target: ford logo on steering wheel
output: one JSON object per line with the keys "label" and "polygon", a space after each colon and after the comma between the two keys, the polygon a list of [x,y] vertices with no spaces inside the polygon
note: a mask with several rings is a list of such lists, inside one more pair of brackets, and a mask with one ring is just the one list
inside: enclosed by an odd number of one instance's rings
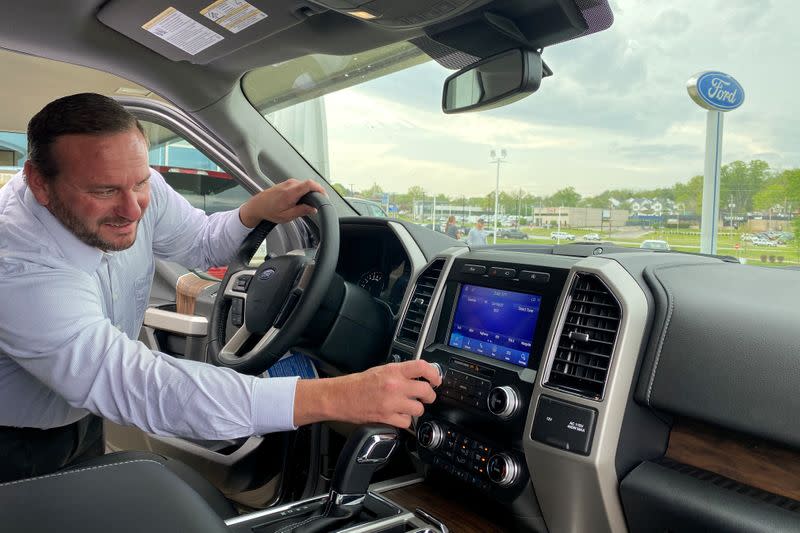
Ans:
{"label": "ford logo on steering wheel", "polygon": [[270,278],[274,275],[276,271],[272,268],[268,268],[258,274],[258,279],[262,281],[268,280]]}

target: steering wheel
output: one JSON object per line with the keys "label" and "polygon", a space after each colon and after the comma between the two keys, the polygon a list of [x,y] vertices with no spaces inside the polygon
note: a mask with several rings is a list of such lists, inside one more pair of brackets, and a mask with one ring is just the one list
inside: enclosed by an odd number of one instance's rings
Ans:
{"label": "steering wheel", "polygon": [[[276,224],[266,221],[259,223],[243,241],[234,259],[229,265],[216,296],[209,326],[208,356],[214,364],[231,368],[241,373],[256,375],[262,373],[283,356],[303,332],[320,305],[334,276],[339,250],[339,223],[336,210],[327,197],[318,193],[308,193],[299,200],[318,209],[320,228],[320,244],[316,250],[296,250],[277,257],[268,258],[256,270],[248,265],[260,245]],[[226,344],[225,342],[228,319],[233,314],[242,325]]]}

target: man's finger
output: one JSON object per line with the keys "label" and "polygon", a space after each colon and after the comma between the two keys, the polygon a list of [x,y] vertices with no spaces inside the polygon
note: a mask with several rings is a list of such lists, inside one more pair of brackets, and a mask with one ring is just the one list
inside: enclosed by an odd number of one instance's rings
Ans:
{"label": "man's finger", "polygon": [[304,195],[309,192],[317,192],[322,194],[326,194],[325,189],[318,183],[314,181],[309,179],[291,184],[291,188],[293,193],[298,199]]}
{"label": "man's finger", "polygon": [[434,402],[436,398],[436,394],[430,384],[424,381],[419,381],[414,380],[410,381],[407,395],[411,398],[417,398],[425,403],[429,404]]}
{"label": "man's finger", "polygon": [[299,204],[295,206],[290,208],[278,214],[282,221],[287,221],[292,220],[298,217],[310,215],[314,214],[318,211],[316,208],[303,204]]}
{"label": "man's finger", "polygon": [[437,387],[441,384],[441,377],[435,367],[429,363],[423,360],[414,360],[400,363],[401,373],[406,377],[410,379],[421,377],[428,381],[432,386]]}
{"label": "man's finger", "polygon": [[404,400],[399,406],[401,414],[404,414],[417,417],[424,415],[424,406],[421,402],[414,400]]}
{"label": "man's finger", "polygon": [[399,428],[406,428],[410,427],[412,420],[411,415],[400,414],[396,414],[387,418],[386,423]]}

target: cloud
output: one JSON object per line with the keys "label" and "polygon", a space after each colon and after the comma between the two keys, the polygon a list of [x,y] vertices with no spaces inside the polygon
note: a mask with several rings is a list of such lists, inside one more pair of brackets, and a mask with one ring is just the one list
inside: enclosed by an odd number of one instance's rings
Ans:
{"label": "cloud", "polygon": [[615,23],[609,30],[546,49],[543,56],[555,74],[544,80],[538,93],[507,106],[483,112],[444,116],[440,110],[442,81],[451,72],[431,62],[326,97],[333,180],[368,188],[375,180],[385,189],[403,193],[412,184],[435,192],[484,194],[494,189],[495,167],[488,163],[488,149],[501,146],[509,151],[508,163],[501,166],[501,189],[521,188],[534,194],[548,194],[571,184],[584,196],[610,188],[647,188],[671,185],[703,172],[706,113],[687,97],[685,81],[698,70],[717,69],[731,73],[744,85],[747,97],[741,109],[726,114],[723,162],[761,158],[780,168],[800,166],[800,143],[796,142],[800,121],[794,110],[799,76],[791,66],[800,51],[800,34],[793,28],[800,12],[800,3],[788,0],[702,2],[677,0],[664,5],[636,0],[614,0]]}

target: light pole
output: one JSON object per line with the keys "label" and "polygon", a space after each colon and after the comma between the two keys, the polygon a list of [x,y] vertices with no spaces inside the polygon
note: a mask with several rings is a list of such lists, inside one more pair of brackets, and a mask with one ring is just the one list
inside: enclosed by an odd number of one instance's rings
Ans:
{"label": "light pole", "polygon": [[503,148],[497,150],[495,149],[490,150],[490,162],[496,165],[496,182],[495,195],[494,218],[494,223],[493,244],[496,244],[498,227],[499,190],[499,184],[500,164],[507,158],[507,151]]}
{"label": "light pole", "polygon": [[733,223],[733,210],[735,207],[735,203],[733,203],[733,198],[731,195],[730,200],[730,201],[728,205],[729,209],[729,221],[731,236],[733,233],[734,226]]}

